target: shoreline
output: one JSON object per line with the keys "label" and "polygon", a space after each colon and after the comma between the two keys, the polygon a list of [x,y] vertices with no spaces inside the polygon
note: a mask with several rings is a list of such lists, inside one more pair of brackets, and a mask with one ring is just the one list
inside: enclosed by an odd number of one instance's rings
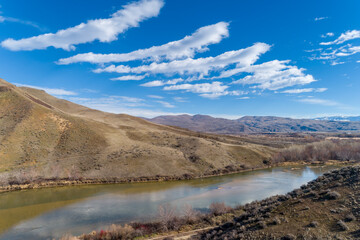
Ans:
{"label": "shoreline", "polygon": [[[145,177],[123,178],[101,179],[90,179],[82,178],[84,179],[71,180],[66,178],[58,179],[45,179],[37,180],[33,183],[20,184],[16,184],[4,186],[0,186],[0,194],[3,193],[17,191],[36,189],[49,188],[72,186],[90,185],[113,184],[137,183],[158,182],[164,182],[189,180],[204,179],[213,177],[217,177],[224,176],[241,173],[263,170],[279,167],[291,167],[311,165],[312,166],[319,166],[336,165],[343,166],[352,165],[351,161],[346,163],[339,161],[334,160],[330,160],[323,163],[293,162],[284,162],[264,167],[245,169],[230,171],[226,169],[215,170],[221,172],[217,174],[207,174],[200,176],[192,176],[189,174],[185,174],[181,176],[161,176]],[[228,172],[222,172],[226,170]]]}

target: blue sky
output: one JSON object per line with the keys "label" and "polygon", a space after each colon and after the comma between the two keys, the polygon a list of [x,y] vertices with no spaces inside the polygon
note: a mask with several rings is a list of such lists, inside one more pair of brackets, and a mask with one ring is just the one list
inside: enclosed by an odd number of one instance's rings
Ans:
{"label": "blue sky", "polygon": [[101,110],[147,117],[168,114],[207,114],[220,117],[235,118],[247,115],[267,115],[305,118],[338,115],[360,115],[360,1],[349,1],[234,1],[146,0],[134,1],[110,0],[106,1],[88,0],[64,1],[18,0],[2,0],[0,4],[0,77],[14,84],[37,87],[58,97]]}

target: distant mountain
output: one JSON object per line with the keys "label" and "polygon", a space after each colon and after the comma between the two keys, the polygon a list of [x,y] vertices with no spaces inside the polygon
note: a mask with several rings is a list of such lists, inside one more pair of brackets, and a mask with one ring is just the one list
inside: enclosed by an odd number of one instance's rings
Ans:
{"label": "distant mountain", "polygon": [[326,117],[316,118],[316,120],[321,120],[338,121],[360,121],[360,116],[351,116],[347,117],[343,116],[332,116],[330,117]]}
{"label": "distant mountain", "polygon": [[206,115],[195,115],[193,116],[184,114],[186,115],[168,115],[156,117],[148,120],[159,124],[182,127],[195,131],[222,134],[229,134],[258,133],[291,132],[289,133],[298,132],[335,132],[360,131],[360,122],[346,121],[315,120],[313,119],[297,119],[267,116],[246,116],[235,120],[231,120],[222,118],[216,118]]}

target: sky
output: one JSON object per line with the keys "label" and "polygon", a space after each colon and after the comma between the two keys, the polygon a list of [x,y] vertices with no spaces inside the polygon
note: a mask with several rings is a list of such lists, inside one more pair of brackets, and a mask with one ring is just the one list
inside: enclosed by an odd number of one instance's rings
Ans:
{"label": "sky", "polygon": [[230,0],[223,1],[207,0],[139,0],[135,1],[115,0],[100,1],[96,0],[68,0],[56,1],[34,0],[0,0],[0,77],[18,86],[27,86],[41,89],[57,97],[103,111],[146,117],[173,114],[202,114],[233,119],[248,115],[311,118],[330,116],[360,116],[360,0],[333,1],[329,0],[304,1]]}

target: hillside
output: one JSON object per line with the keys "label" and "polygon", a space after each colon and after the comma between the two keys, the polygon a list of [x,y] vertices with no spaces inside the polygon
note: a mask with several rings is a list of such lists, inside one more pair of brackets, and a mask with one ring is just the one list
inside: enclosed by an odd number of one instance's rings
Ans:
{"label": "hillside", "polygon": [[206,115],[195,115],[193,116],[184,114],[186,115],[168,115],[156,117],[148,120],[155,123],[185,128],[193,131],[214,133],[219,134],[231,134],[235,135],[247,133],[284,133],[307,132],[339,132],[360,131],[360,122],[348,121],[312,120],[314,119],[297,119],[277,117],[267,116],[246,116],[235,120],[231,120],[222,118],[216,118]]}
{"label": "hillside", "polygon": [[155,124],[142,119],[123,114],[112,114],[90,109],[49,95],[43,91],[29,88],[19,88],[0,79],[0,181],[12,183],[20,183],[35,179],[58,178],[65,178],[78,179],[84,178],[97,179],[131,179],[164,176],[184,178],[223,173],[246,169],[266,166],[262,161],[266,159],[277,149],[241,138],[196,133],[183,129]]}

